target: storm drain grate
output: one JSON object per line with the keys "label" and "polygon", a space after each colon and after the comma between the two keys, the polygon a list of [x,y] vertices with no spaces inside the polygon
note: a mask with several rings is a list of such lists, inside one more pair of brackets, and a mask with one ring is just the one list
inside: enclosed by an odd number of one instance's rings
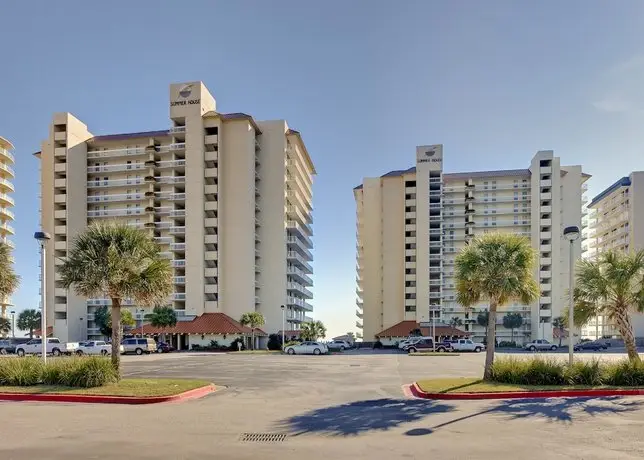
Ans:
{"label": "storm drain grate", "polygon": [[240,437],[240,441],[245,442],[281,442],[285,441],[287,435],[280,433],[242,433]]}

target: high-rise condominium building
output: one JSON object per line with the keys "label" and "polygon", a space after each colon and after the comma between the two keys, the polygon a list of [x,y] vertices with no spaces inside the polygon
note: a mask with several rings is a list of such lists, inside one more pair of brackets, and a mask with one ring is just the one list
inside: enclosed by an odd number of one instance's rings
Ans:
{"label": "high-rise condominium building", "polygon": [[[14,187],[12,183],[14,176],[14,171],[11,166],[15,161],[12,153],[13,145],[6,139],[0,136],[0,241],[4,242],[12,249],[14,244],[8,238],[14,234],[14,228],[8,223],[14,221],[14,215],[11,209],[14,205],[14,199],[8,194],[14,192]],[[0,316],[6,317],[7,307],[12,306],[11,301],[8,297],[0,298]]]}
{"label": "high-rise condominium building", "polygon": [[[603,252],[610,250],[622,251],[626,252],[644,249],[644,171],[638,171],[621,178],[594,198],[588,205],[590,211],[587,238],[584,242],[584,258],[592,259]],[[601,316],[592,320],[582,328],[582,336],[592,339],[615,335],[617,331],[606,317]],[[644,315],[638,314],[633,314],[631,319],[636,337],[644,337]]]}
{"label": "high-rise condominium building", "polygon": [[[541,296],[532,306],[514,302],[499,309],[497,340],[510,340],[512,334],[518,343],[537,338],[553,339],[552,320],[562,314],[568,283],[569,246],[562,238],[562,227],[570,225],[582,226],[582,196],[588,175],[583,173],[580,166],[562,166],[552,151],[540,151],[533,158],[528,169],[443,173],[443,145],[416,147],[416,166],[406,170],[392,171],[378,178],[367,178],[354,191],[357,207],[357,261],[358,327],[362,329],[364,340],[394,341],[406,336],[421,323],[428,323],[432,317],[442,326],[460,319],[460,329],[479,339],[484,338],[484,328],[477,323],[477,316],[488,308],[484,302],[468,310],[455,301],[454,261],[458,252],[474,236],[490,232],[507,232],[525,235],[539,253],[534,275],[541,289]],[[519,312],[523,318],[523,326],[513,331],[501,327],[505,312]],[[574,243],[576,257],[581,253],[581,240]]]}
{"label": "high-rise condominium building", "polygon": [[[47,283],[48,319],[58,337],[65,340],[77,340],[101,335],[93,317],[97,307],[111,304],[108,298],[85,299],[62,287],[56,269],[70,248],[70,242],[92,222],[108,220],[126,223],[149,233],[159,244],[174,269],[174,293],[168,301],[178,314],[177,345],[183,349],[217,335],[219,341],[231,339],[246,330],[236,322],[244,312],[260,311],[267,321],[262,331],[275,332],[283,329],[283,314],[281,306],[285,306],[286,329],[297,329],[311,311],[312,262],[312,176],[316,172],[301,136],[283,120],[257,121],[244,113],[220,113],[212,96],[201,81],[169,85],[169,124],[161,130],[123,134],[95,135],[78,119],[68,113],[55,113],[47,140],[42,143],[42,227],[52,235],[47,258]],[[125,305],[141,320],[148,309],[127,301]]]}

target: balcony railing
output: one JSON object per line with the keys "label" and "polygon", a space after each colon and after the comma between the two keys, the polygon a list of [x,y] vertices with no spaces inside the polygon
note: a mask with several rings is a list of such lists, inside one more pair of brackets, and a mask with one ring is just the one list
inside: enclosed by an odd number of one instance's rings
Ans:
{"label": "balcony railing", "polygon": [[8,173],[10,176],[14,177],[15,175],[14,169],[11,167],[5,164],[0,163],[0,171],[4,171]]}
{"label": "balcony railing", "polygon": [[126,186],[144,184],[144,178],[134,178],[132,179],[122,179],[100,180],[91,180],[87,182],[87,188],[101,188],[105,187]]}
{"label": "balcony railing", "polygon": [[0,193],[0,201],[3,201],[7,203],[12,206],[15,204],[14,199],[10,196],[6,194],[2,193]]}
{"label": "balcony railing", "polygon": [[135,215],[139,215],[143,213],[143,208],[124,208],[122,209],[98,210],[87,210],[87,217],[95,218],[98,217],[123,216]]}
{"label": "balcony railing", "polygon": [[9,159],[14,163],[15,163],[15,158],[13,154],[8,150],[3,148],[0,148],[0,155],[2,155]]}
{"label": "balcony railing", "polygon": [[309,286],[313,285],[313,282],[311,278],[302,270],[296,267],[292,266],[288,266],[287,269],[287,274],[291,276],[292,277],[297,277],[303,280],[303,284]]}
{"label": "balcony railing", "polygon": [[89,166],[86,172],[91,173],[112,172],[134,170],[138,170],[145,169],[145,165],[141,163],[136,163],[134,164],[125,164],[109,165]]}
{"label": "balcony railing", "polygon": [[141,200],[145,198],[144,193],[132,193],[130,194],[119,194],[97,195],[91,195],[87,196],[87,202],[90,203],[99,202],[122,201],[132,201]]}
{"label": "balcony railing", "polygon": [[135,148],[128,148],[112,149],[104,150],[88,151],[87,156],[88,159],[101,158],[110,157],[125,156],[142,155],[146,153],[145,148],[141,147]]}
{"label": "balcony railing", "polygon": [[186,263],[185,259],[176,259],[171,262],[172,267],[176,267],[174,268],[181,267],[185,267]]}

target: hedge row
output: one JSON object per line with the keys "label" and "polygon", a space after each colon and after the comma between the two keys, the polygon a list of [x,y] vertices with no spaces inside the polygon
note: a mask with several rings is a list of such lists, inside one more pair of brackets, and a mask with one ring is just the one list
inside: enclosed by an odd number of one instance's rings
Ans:
{"label": "hedge row", "polygon": [[492,380],[501,383],[528,385],[580,385],[599,386],[603,385],[614,386],[644,386],[644,363],[625,360],[613,362],[601,362],[597,360],[587,361],[577,361],[571,366],[562,361],[554,359],[546,359],[538,357],[530,360],[515,358],[504,358],[495,360],[492,369]]}
{"label": "hedge row", "polygon": [[36,357],[16,358],[8,358],[0,359],[0,386],[30,386],[39,384],[89,388],[116,382],[118,378],[118,373],[112,365],[110,359],[101,357],[90,356],[48,360],[45,365],[41,359]]}

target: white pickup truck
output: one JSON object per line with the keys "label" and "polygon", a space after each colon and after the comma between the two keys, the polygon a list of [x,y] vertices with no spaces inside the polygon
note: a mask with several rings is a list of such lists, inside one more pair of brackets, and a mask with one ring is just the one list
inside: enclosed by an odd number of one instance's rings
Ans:
{"label": "white pickup truck", "polygon": [[469,339],[458,339],[449,341],[453,352],[479,352],[483,351],[487,347],[482,343],[476,343]]}
{"label": "white pickup truck", "polygon": [[[55,356],[59,356],[62,354],[70,355],[76,352],[79,347],[79,343],[67,342],[69,343],[62,342],[57,338],[47,337],[46,352]],[[31,339],[30,341],[16,346],[16,354],[21,357],[30,354],[41,354],[42,350],[42,339]]]}
{"label": "white pickup truck", "polygon": [[[77,355],[101,355],[105,356],[111,353],[112,346],[104,341],[88,341],[84,342],[80,342],[78,348],[76,352]],[[121,345],[120,348],[121,353],[123,353],[124,349],[123,345]]]}

